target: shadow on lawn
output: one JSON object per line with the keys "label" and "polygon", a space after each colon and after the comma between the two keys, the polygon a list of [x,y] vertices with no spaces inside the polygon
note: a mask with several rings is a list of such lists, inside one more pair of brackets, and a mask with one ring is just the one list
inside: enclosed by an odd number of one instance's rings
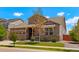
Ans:
{"label": "shadow on lawn", "polygon": [[[39,44],[39,42],[16,42],[16,44],[25,44],[26,45],[27,44],[32,45]],[[12,42],[11,44],[13,44]]]}
{"label": "shadow on lawn", "polygon": [[33,44],[38,44],[38,42],[26,42],[26,44],[35,45]]}

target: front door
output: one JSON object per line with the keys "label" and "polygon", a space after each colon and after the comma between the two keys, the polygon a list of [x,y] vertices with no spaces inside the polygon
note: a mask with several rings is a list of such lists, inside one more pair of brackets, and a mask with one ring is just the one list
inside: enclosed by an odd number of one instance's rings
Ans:
{"label": "front door", "polygon": [[32,34],[32,28],[28,28],[28,39],[31,40]]}

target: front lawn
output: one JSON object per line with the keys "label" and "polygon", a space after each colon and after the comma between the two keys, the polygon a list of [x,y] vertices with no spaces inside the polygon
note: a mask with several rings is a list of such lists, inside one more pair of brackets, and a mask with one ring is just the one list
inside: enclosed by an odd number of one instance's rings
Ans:
{"label": "front lawn", "polygon": [[49,46],[60,47],[64,47],[64,43],[56,42],[57,43],[53,42],[16,42],[16,44],[25,45],[29,45],[42,46]]}

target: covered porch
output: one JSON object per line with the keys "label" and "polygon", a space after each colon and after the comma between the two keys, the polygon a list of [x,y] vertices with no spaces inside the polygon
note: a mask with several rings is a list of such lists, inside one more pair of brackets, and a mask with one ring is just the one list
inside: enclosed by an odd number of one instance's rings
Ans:
{"label": "covered porch", "polygon": [[43,38],[44,36],[46,39],[50,39],[46,37],[48,37],[52,38],[56,36],[52,35],[54,34],[54,29],[55,25],[43,25],[39,26],[41,25],[37,25],[33,24],[35,25],[29,25],[27,26],[27,30],[28,38],[29,40],[34,39],[37,41],[41,41]]}

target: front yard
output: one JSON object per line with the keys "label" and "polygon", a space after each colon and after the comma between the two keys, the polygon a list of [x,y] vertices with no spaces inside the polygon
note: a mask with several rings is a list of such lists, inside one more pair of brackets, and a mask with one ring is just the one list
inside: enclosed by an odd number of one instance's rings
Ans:
{"label": "front yard", "polygon": [[57,43],[53,42],[16,42],[16,44],[23,45],[28,45],[41,46],[46,46],[59,47],[64,47],[64,43],[56,42]]}
{"label": "front yard", "polygon": [[[6,45],[0,45],[0,47],[9,47],[13,48],[11,47],[16,48],[23,48],[28,49],[28,48],[32,49],[45,50],[50,51],[54,51],[67,52],[79,52],[79,50],[70,49],[66,49],[64,46],[64,43],[58,42],[29,42],[20,41],[16,42],[16,44],[14,47],[13,44],[8,44],[10,45],[4,44]],[[39,51],[38,50],[38,52],[39,52]]]}

